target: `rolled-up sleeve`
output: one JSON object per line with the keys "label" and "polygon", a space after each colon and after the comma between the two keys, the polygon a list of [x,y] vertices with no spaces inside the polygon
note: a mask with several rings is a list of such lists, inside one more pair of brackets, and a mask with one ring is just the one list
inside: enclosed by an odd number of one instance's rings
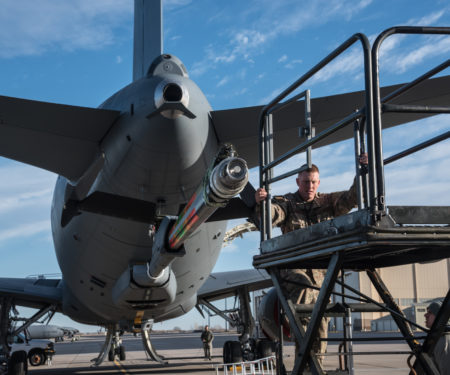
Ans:
{"label": "rolled-up sleeve", "polygon": [[[275,196],[271,202],[271,212],[272,226],[282,226],[285,222],[287,216],[288,208],[288,203],[287,199],[281,196]],[[261,207],[258,203],[255,207],[255,218],[259,223]]]}

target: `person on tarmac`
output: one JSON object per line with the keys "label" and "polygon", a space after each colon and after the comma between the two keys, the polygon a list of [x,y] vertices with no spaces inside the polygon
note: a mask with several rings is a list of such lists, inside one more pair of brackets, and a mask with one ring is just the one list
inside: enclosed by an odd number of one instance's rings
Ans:
{"label": "person on tarmac", "polygon": [[207,324],[201,334],[201,339],[203,344],[204,354],[205,360],[211,360],[212,342],[214,337],[213,333],[209,330],[209,326]]}

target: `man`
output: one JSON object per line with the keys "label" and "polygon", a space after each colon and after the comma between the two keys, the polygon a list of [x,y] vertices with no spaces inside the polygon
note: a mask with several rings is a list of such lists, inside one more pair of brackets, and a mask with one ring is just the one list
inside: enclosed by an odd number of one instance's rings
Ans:
{"label": "man", "polygon": [[[356,206],[356,188],[355,181],[348,191],[344,191],[325,194],[317,193],[320,184],[319,169],[313,163],[310,169],[306,164],[301,167],[296,180],[298,190],[294,193],[290,193],[283,196],[275,196],[272,201],[272,225],[281,227],[282,234],[298,229],[307,227],[316,223],[322,222],[347,213]],[[315,304],[319,291],[303,286],[296,285],[291,281],[321,288],[324,279],[325,271],[313,269],[287,269],[279,271],[283,281],[282,285],[287,298],[296,304]],[[256,214],[258,214],[260,202],[267,198],[267,193],[262,187],[255,192]],[[316,340],[313,345],[313,351],[317,353],[326,353],[327,342]],[[327,338],[327,329],[328,319],[323,318],[319,330],[319,338]],[[360,162],[363,166],[368,164],[368,157],[365,153],[360,156]],[[296,342],[296,355],[300,344]],[[317,359],[322,363],[322,356]],[[307,320],[302,320],[306,326]]]}
{"label": "man", "polygon": [[[450,375],[450,332],[445,332],[439,339],[433,351],[433,359],[441,375]],[[429,305],[425,314],[425,324],[427,328],[431,328],[433,324],[437,314],[443,303],[439,301],[435,301]]]}
{"label": "man", "polygon": [[205,359],[211,360],[212,342],[214,337],[212,333],[209,329],[209,325],[206,325],[201,335],[201,339],[203,343],[203,347],[204,351]]}

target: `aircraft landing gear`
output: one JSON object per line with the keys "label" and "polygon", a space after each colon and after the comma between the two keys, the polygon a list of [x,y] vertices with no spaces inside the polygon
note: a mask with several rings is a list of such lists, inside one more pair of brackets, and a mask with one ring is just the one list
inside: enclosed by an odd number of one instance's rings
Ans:
{"label": "aircraft landing gear", "polygon": [[114,361],[116,357],[118,357],[120,361],[124,361],[126,359],[126,355],[125,348],[122,344],[122,340],[121,337],[122,333],[116,330],[115,331],[112,340],[112,341],[108,354],[108,360],[110,361]]}
{"label": "aircraft landing gear", "polygon": [[[94,367],[100,366],[103,362],[105,358],[107,353],[109,354],[112,342],[113,337],[116,331],[116,329],[115,325],[110,325],[106,327],[107,333],[105,340],[105,341],[99,354],[97,358],[92,359],[91,362],[93,362],[91,366]],[[109,359],[112,360],[114,359]]]}
{"label": "aircraft landing gear", "polygon": [[252,338],[252,335],[255,325],[250,306],[250,298],[248,289],[244,287],[237,289],[237,296],[239,299],[239,309],[232,312],[220,310],[209,302],[203,299],[198,302],[205,306],[229,322],[231,326],[236,327],[239,334],[239,341],[228,341],[224,344],[223,351],[223,359],[224,363],[236,363],[244,361],[251,361],[262,358],[269,357],[272,353],[272,341],[265,339]]}
{"label": "aircraft landing gear", "polygon": [[125,348],[122,344],[122,340],[121,338],[122,332],[118,330],[117,325],[110,325],[106,327],[107,331],[106,339],[100,352],[97,358],[90,360],[93,362],[92,366],[95,367],[101,365],[108,354],[108,361],[114,361],[117,355],[121,362],[126,359],[126,355]]}
{"label": "aircraft landing gear", "polygon": [[150,320],[143,325],[142,329],[141,334],[143,345],[147,355],[149,356],[151,360],[155,361],[163,365],[167,365],[167,361],[164,361],[164,358],[158,355],[151,342],[150,337],[150,332],[153,324]]}

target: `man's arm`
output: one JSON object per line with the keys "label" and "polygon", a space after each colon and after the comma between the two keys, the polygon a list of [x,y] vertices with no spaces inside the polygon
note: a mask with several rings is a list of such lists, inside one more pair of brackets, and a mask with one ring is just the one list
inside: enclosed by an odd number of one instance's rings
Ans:
{"label": "man's arm", "polygon": [[[272,199],[271,204],[272,202],[271,208],[272,226],[281,226],[285,221],[287,216],[288,208],[288,202],[286,198],[282,196],[277,196]],[[255,193],[255,199],[256,203],[254,211],[256,219],[259,221],[260,213],[260,203],[265,200],[266,200],[268,195],[264,188],[258,188]]]}
{"label": "man's arm", "polygon": [[[334,216],[338,216],[343,215],[347,213],[352,209],[357,206],[356,176],[352,182],[353,183],[348,191],[337,192],[329,194],[330,200],[333,207]],[[368,164],[368,153],[364,153],[360,155],[359,160],[360,164],[364,166]]]}

